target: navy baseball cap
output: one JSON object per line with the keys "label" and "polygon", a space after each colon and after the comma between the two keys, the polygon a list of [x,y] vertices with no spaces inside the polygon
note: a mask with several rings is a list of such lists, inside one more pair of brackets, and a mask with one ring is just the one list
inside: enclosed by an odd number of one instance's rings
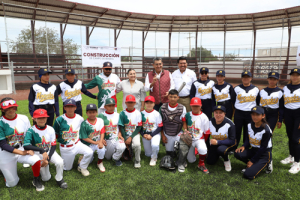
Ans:
{"label": "navy baseball cap", "polygon": [[43,75],[47,73],[53,73],[49,70],[47,69],[49,68],[40,68],[38,72],[39,77],[40,76]]}
{"label": "navy baseball cap", "polygon": [[203,67],[200,69],[200,73],[203,72],[207,72],[208,74],[209,70],[207,67]]}
{"label": "navy baseball cap", "polygon": [[71,68],[65,70],[65,74],[75,74],[75,70],[73,69],[69,69]]}
{"label": "navy baseball cap", "polygon": [[88,104],[86,107],[86,111],[91,110],[98,110],[97,106],[94,104]]}
{"label": "navy baseball cap", "polygon": [[290,76],[292,73],[296,73],[300,74],[300,69],[296,68],[295,67],[292,71],[291,69]]}
{"label": "navy baseball cap", "polygon": [[112,68],[113,66],[111,62],[104,62],[103,64],[103,68]]}
{"label": "navy baseball cap", "polygon": [[71,105],[76,106],[76,104],[75,100],[71,99],[68,100],[64,102],[64,106]]}
{"label": "navy baseball cap", "polygon": [[252,73],[249,71],[244,71],[241,75],[241,77],[246,76],[252,77]]}
{"label": "navy baseball cap", "polygon": [[216,76],[219,75],[225,76],[225,71],[223,70],[219,70],[216,72]]}
{"label": "navy baseball cap", "polygon": [[226,112],[226,108],[225,107],[221,105],[218,105],[213,107],[213,111],[218,110],[223,110],[221,111]]}
{"label": "navy baseball cap", "polygon": [[279,73],[277,72],[271,72],[268,74],[268,78],[272,78],[279,79]]}
{"label": "navy baseball cap", "polygon": [[252,112],[254,112],[258,114],[264,114],[264,109],[263,108],[259,106],[256,106],[252,108],[251,111]]}

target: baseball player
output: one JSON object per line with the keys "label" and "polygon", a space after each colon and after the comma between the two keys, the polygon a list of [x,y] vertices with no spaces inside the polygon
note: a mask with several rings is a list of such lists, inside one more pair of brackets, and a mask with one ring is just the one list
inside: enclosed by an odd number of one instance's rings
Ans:
{"label": "baseball player", "polygon": [[[204,161],[206,157],[207,151],[207,147],[205,142],[209,137],[210,133],[209,124],[209,120],[207,116],[201,111],[201,105],[202,107],[201,98],[195,97],[191,99],[190,105],[192,110],[185,115],[186,123],[183,124],[184,132],[183,134],[190,134],[192,141],[190,147],[184,140],[180,139],[179,151],[178,168],[178,172],[184,172],[186,165],[186,159],[191,163],[196,162],[195,150],[196,147],[198,152],[199,158],[198,169],[207,174],[209,172],[205,165]],[[183,135],[180,137],[184,137]]]}
{"label": "baseball player", "polygon": [[89,172],[87,168],[93,155],[93,150],[81,142],[79,138],[79,134],[81,123],[85,120],[81,116],[75,113],[76,108],[76,104],[75,100],[71,99],[63,103],[66,113],[58,117],[55,121],[54,125],[54,129],[56,134],[57,140],[60,144],[60,150],[61,156],[64,161],[64,170],[71,170],[73,165],[74,159],[77,154],[83,154],[83,158],[78,166],[78,171],[82,173],[83,176],[88,176]]}
{"label": "baseball player", "polygon": [[126,110],[121,111],[118,125],[124,139],[125,139],[125,143],[128,149],[131,146],[134,152],[135,156],[135,160],[134,167],[136,168],[140,168],[141,166],[140,161],[141,145],[139,132],[141,131],[142,127],[142,119],[140,111],[136,110],[134,107],[136,103],[135,96],[131,95],[127,95],[125,101],[127,107]]}
{"label": "baseball player", "polygon": [[17,163],[22,163],[31,164],[34,178],[32,182],[38,192],[44,190],[44,188],[39,177],[40,173],[41,164],[40,159],[34,152],[30,150],[28,151],[23,149],[24,136],[27,131],[31,126],[29,120],[25,115],[17,114],[16,111],[18,106],[15,100],[11,98],[7,97],[1,100],[1,109],[2,115],[0,119],[0,170],[4,176],[6,185],[8,187],[13,187],[17,185],[19,181],[19,178],[17,172]]}
{"label": "baseball player", "polygon": [[35,83],[31,86],[29,95],[28,99],[29,103],[29,111],[31,116],[33,116],[34,109],[35,110],[41,108],[47,110],[47,112],[49,116],[47,120],[47,125],[53,126],[54,114],[55,111],[56,117],[60,116],[59,115],[59,105],[58,98],[57,89],[55,85],[49,82],[50,75],[52,72],[46,68],[40,68],[38,72],[38,74],[40,78],[40,82],[36,83]]}
{"label": "baseball player", "polygon": [[160,113],[162,117],[163,127],[163,132],[161,132],[162,139],[163,143],[165,143],[166,150],[166,154],[171,156],[173,159],[177,156],[174,150],[174,146],[175,142],[179,142],[180,136],[182,132],[182,128],[184,123],[186,123],[185,117],[186,113],[186,107],[181,104],[177,103],[177,102],[179,98],[178,94],[179,94],[177,90],[173,89],[174,90],[170,90],[168,95],[169,103],[164,103],[161,107],[159,113]]}
{"label": "baseball player", "polygon": [[271,138],[272,132],[265,119],[264,108],[256,106],[251,109],[251,114],[252,122],[248,124],[248,135],[245,139],[245,143],[239,148],[235,150],[234,156],[239,160],[243,161],[246,165],[246,169],[243,169],[242,172],[245,178],[252,180],[257,177],[257,176],[267,165],[272,159],[272,143]]}
{"label": "baseball player", "polygon": [[106,99],[104,107],[106,111],[105,112],[98,115],[98,117],[103,119],[105,127],[105,137],[106,149],[105,158],[109,160],[111,159],[115,162],[116,166],[121,166],[122,164],[121,160],[119,159],[121,158],[123,153],[126,148],[126,146],[118,125],[119,119],[119,114],[116,112],[114,112],[115,108],[115,101],[113,98],[110,98]]}
{"label": "baseball player", "polygon": [[[82,142],[91,148],[93,152],[97,150],[98,158],[97,165],[101,172],[105,172],[105,168],[103,164],[103,160],[105,153],[106,149],[104,146],[104,135],[105,131],[104,124],[103,120],[101,118],[97,118],[97,113],[98,107],[94,104],[88,104],[86,107],[86,113],[88,118],[83,122],[81,123],[80,132],[80,138]],[[90,163],[93,160],[91,159]]]}
{"label": "baseball player", "polygon": [[[77,108],[75,111],[75,113],[80,115],[81,117],[82,115],[82,107],[81,102],[82,98],[81,96],[81,92],[86,95],[90,97],[90,98],[97,99],[97,97],[89,92],[81,80],[75,79],[75,70],[73,69],[67,69],[66,68],[65,73],[67,80],[64,80],[66,81],[60,83],[57,87],[57,94],[59,95],[61,94],[62,101],[64,102],[70,99],[74,99],[76,103]],[[62,111],[65,113],[65,110]]]}
{"label": "baseball player", "polygon": [[54,129],[50,126],[46,125],[47,119],[49,117],[46,110],[42,109],[36,109],[33,114],[33,120],[36,122],[35,125],[28,129],[24,141],[24,150],[30,150],[34,151],[36,155],[40,157],[41,163],[41,168],[40,173],[43,181],[49,181],[51,178],[49,167],[50,162],[51,163],[55,164],[56,168],[56,174],[55,178],[57,183],[61,188],[66,189],[68,184],[63,180],[63,160],[56,151],[56,138]]}
{"label": "baseball player", "polygon": [[85,85],[87,89],[91,89],[97,86],[98,86],[99,91],[97,99],[98,99],[98,114],[103,113],[104,113],[105,109],[104,108],[105,100],[108,98],[112,98],[116,101],[115,108],[115,112],[117,112],[117,105],[116,90],[116,86],[121,82],[119,77],[115,74],[112,73],[112,68],[113,66],[111,62],[104,62],[103,65],[103,73],[102,73],[97,76],[89,83]]}
{"label": "baseball player", "polygon": [[142,139],[146,157],[151,157],[150,164],[150,166],[155,166],[156,164],[158,155],[161,136],[160,132],[163,130],[163,125],[161,116],[158,111],[154,110],[155,102],[155,98],[152,96],[147,96],[144,101],[145,103],[145,110],[141,112],[142,116],[143,128],[141,132],[143,137]]}

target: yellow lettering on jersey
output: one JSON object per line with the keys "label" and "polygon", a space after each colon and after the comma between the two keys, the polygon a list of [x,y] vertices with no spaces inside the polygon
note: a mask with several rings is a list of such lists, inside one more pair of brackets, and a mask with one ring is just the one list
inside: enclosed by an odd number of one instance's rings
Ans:
{"label": "yellow lettering on jersey", "polygon": [[212,92],[212,88],[210,87],[211,88],[204,89],[200,88],[198,89],[198,93],[202,94],[200,95],[203,96],[207,94],[210,94]]}
{"label": "yellow lettering on jersey", "polygon": [[40,93],[37,93],[36,98],[41,102],[43,102],[49,100],[53,100],[54,98],[54,94],[51,93],[47,94],[42,94],[42,92],[38,92]]}
{"label": "yellow lettering on jersey", "polygon": [[261,105],[264,107],[268,105],[271,105],[279,103],[278,102],[278,98],[273,98],[273,97],[270,99],[265,99],[261,98],[260,101]]}
{"label": "yellow lettering on jersey", "polygon": [[225,99],[229,97],[229,94],[223,94],[219,95],[215,95],[215,98],[217,102],[223,99]]}
{"label": "yellow lettering on jersey", "polygon": [[77,96],[81,94],[81,90],[79,89],[75,89],[74,91],[70,91],[70,93],[67,89],[65,92],[65,95],[67,99],[71,99],[73,97]]}
{"label": "yellow lettering on jersey", "polygon": [[250,143],[251,144],[256,146],[260,146],[261,142],[262,141],[255,138],[251,138],[249,135]]}
{"label": "yellow lettering on jersey", "polygon": [[223,135],[220,133],[217,135],[211,135],[213,139],[219,140],[223,140],[227,139],[227,134]]}
{"label": "yellow lettering on jersey", "polygon": [[284,97],[284,103],[285,105],[289,103],[295,103],[300,102],[300,98],[298,95],[297,97],[295,93],[295,95],[291,97],[285,97],[285,94]]}
{"label": "yellow lettering on jersey", "polygon": [[252,102],[256,100],[256,96],[251,95],[249,96],[242,96],[240,93],[237,97],[238,101],[239,99],[239,103],[241,103]]}

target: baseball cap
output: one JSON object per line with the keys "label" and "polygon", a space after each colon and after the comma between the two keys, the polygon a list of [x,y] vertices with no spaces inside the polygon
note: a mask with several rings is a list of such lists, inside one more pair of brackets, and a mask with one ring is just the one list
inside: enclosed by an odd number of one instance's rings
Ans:
{"label": "baseball cap", "polygon": [[131,95],[127,95],[125,101],[126,102],[136,102],[135,97],[136,96]]}
{"label": "baseball cap", "polygon": [[218,105],[213,107],[213,111],[218,110],[223,110],[221,111],[226,112],[226,108],[225,107],[221,105]]}
{"label": "baseball cap", "polygon": [[197,97],[195,97],[191,99],[190,105],[193,106],[201,106],[202,104],[201,99]]}
{"label": "baseball cap", "polygon": [[145,97],[145,101],[144,99],[145,103],[147,101],[154,102],[155,104],[155,98],[152,96],[149,96]]}
{"label": "baseball cap", "polygon": [[47,69],[49,68],[40,68],[38,72],[39,77],[41,75],[43,75],[47,73],[53,73],[49,70]]}
{"label": "baseball cap", "polygon": [[271,72],[268,74],[268,78],[272,78],[270,77],[274,78],[279,79],[279,73],[277,72]]}
{"label": "baseball cap", "polygon": [[104,62],[103,64],[103,68],[112,68],[113,66],[111,62]]}
{"label": "baseball cap", "polygon": [[296,68],[295,68],[291,70],[290,75],[293,73],[297,73],[300,74],[300,69]]}
{"label": "baseball cap", "polygon": [[105,100],[105,105],[113,105],[111,104],[115,105],[115,100],[113,98],[109,98]]}
{"label": "baseball cap", "polygon": [[64,102],[64,106],[71,105],[76,106],[76,104],[75,100],[71,99],[68,100]]}
{"label": "baseball cap", "polygon": [[254,112],[258,114],[264,114],[264,109],[263,108],[259,106],[256,106],[252,108],[251,111],[252,112]]}
{"label": "baseball cap", "polygon": [[246,76],[252,77],[252,73],[248,71],[244,71],[243,73],[242,71],[241,77]]}
{"label": "baseball cap", "polygon": [[47,113],[47,110],[43,109],[38,109],[36,110],[35,110],[33,114],[33,118],[40,118],[49,117]]}
{"label": "baseball cap", "polygon": [[86,111],[91,110],[98,110],[97,106],[94,104],[88,104],[86,107]]}
{"label": "baseball cap", "polygon": [[11,99],[9,100],[3,101],[1,104],[1,108],[4,109],[6,109],[12,107],[18,107],[18,106],[15,100]]}
{"label": "baseball cap", "polygon": [[208,74],[209,70],[207,67],[203,67],[200,69],[200,73],[203,72],[207,72]]}
{"label": "baseball cap", "polygon": [[219,70],[216,72],[216,76],[219,75],[225,76],[225,71],[223,70]]}
{"label": "baseball cap", "polygon": [[73,69],[69,69],[71,68],[65,70],[65,74],[75,74],[75,70]]}

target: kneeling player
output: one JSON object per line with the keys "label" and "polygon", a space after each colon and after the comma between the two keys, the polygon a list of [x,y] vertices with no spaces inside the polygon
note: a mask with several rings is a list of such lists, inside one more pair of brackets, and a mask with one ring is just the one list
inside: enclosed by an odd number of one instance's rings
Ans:
{"label": "kneeling player", "polygon": [[76,107],[76,103],[72,98],[64,103],[64,108],[66,113],[60,116],[55,120],[54,127],[55,133],[56,131],[57,140],[60,144],[60,150],[61,156],[64,161],[64,170],[70,170],[72,169],[75,157],[78,154],[83,154],[83,157],[77,169],[85,176],[89,175],[87,168],[93,155],[93,150],[84,144],[79,140],[79,132],[81,124],[84,120],[79,114],[75,114]]}
{"label": "kneeling player", "polygon": [[141,146],[140,137],[139,133],[142,127],[142,119],[140,111],[136,110],[134,107],[136,103],[135,96],[131,95],[127,95],[126,98],[125,103],[127,107],[126,110],[121,111],[119,121],[119,128],[122,134],[122,136],[125,140],[126,147],[129,149],[133,149],[135,156],[135,161],[134,166],[135,168],[139,168],[141,167],[140,160]]}
{"label": "kneeling player", "polygon": [[228,157],[228,152],[233,151],[235,147],[236,143],[235,142],[235,126],[234,124],[229,118],[225,117],[226,113],[226,109],[224,106],[218,105],[213,108],[214,117],[210,120],[210,127],[211,135],[212,139],[210,139],[210,147],[208,148],[207,163],[207,164],[214,165],[218,160],[220,155],[223,158],[226,172],[227,171],[231,171],[231,163]]}
{"label": "kneeling player", "polygon": [[112,98],[108,98],[105,102],[104,108],[105,110],[106,111],[98,115],[98,117],[103,119],[104,120],[105,130],[105,136],[104,145],[106,145],[106,149],[105,158],[109,160],[111,159],[115,162],[116,166],[121,166],[122,164],[121,160],[119,159],[121,158],[123,153],[126,148],[126,146],[124,142],[124,138],[123,138],[118,126],[119,119],[119,115],[115,110],[115,100]]}
{"label": "kneeling player", "polygon": [[252,180],[269,164],[272,159],[272,144],[271,137],[272,133],[270,127],[267,125],[263,107],[256,106],[251,109],[251,114],[252,122],[248,124],[248,137],[246,137],[245,142],[242,147],[236,149],[234,156],[239,160],[240,160],[247,164],[245,169],[242,170],[245,178]]}
{"label": "kneeling player", "polygon": [[162,127],[163,127],[161,115],[155,110],[154,109],[155,104],[155,100],[153,96],[147,96],[145,99],[145,105],[146,109],[145,110],[141,112],[142,116],[143,126],[142,132],[143,138],[142,137],[145,153],[145,155],[149,157],[151,156],[150,166],[155,166],[157,161],[157,155],[158,155],[161,136],[160,132],[162,131]]}
{"label": "kneeling player", "polygon": [[[104,135],[105,131],[104,124],[103,120],[101,118],[97,118],[97,113],[98,107],[94,104],[88,104],[86,107],[87,120],[81,123],[80,132],[79,131],[81,141],[85,144],[90,147],[93,152],[97,151],[98,156],[98,160],[97,165],[101,172],[105,172],[105,168],[103,164],[103,160],[105,153],[106,150],[103,143],[104,143]],[[92,160],[89,161],[92,162]]]}
{"label": "kneeling player", "polygon": [[51,178],[49,167],[49,163],[55,164],[56,168],[56,174],[55,178],[57,183],[61,188],[66,189],[68,184],[63,180],[63,160],[56,151],[56,138],[54,129],[46,124],[48,116],[47,111],[43,109],[36,109],[33,114],[33,120],[35,121],[35,125],[30,128],[27,132],[24,141],[24,149],[34,151],[36,155],[40,157],[42,163],[40,171],[41,177],[43,181],[49,181]]}

